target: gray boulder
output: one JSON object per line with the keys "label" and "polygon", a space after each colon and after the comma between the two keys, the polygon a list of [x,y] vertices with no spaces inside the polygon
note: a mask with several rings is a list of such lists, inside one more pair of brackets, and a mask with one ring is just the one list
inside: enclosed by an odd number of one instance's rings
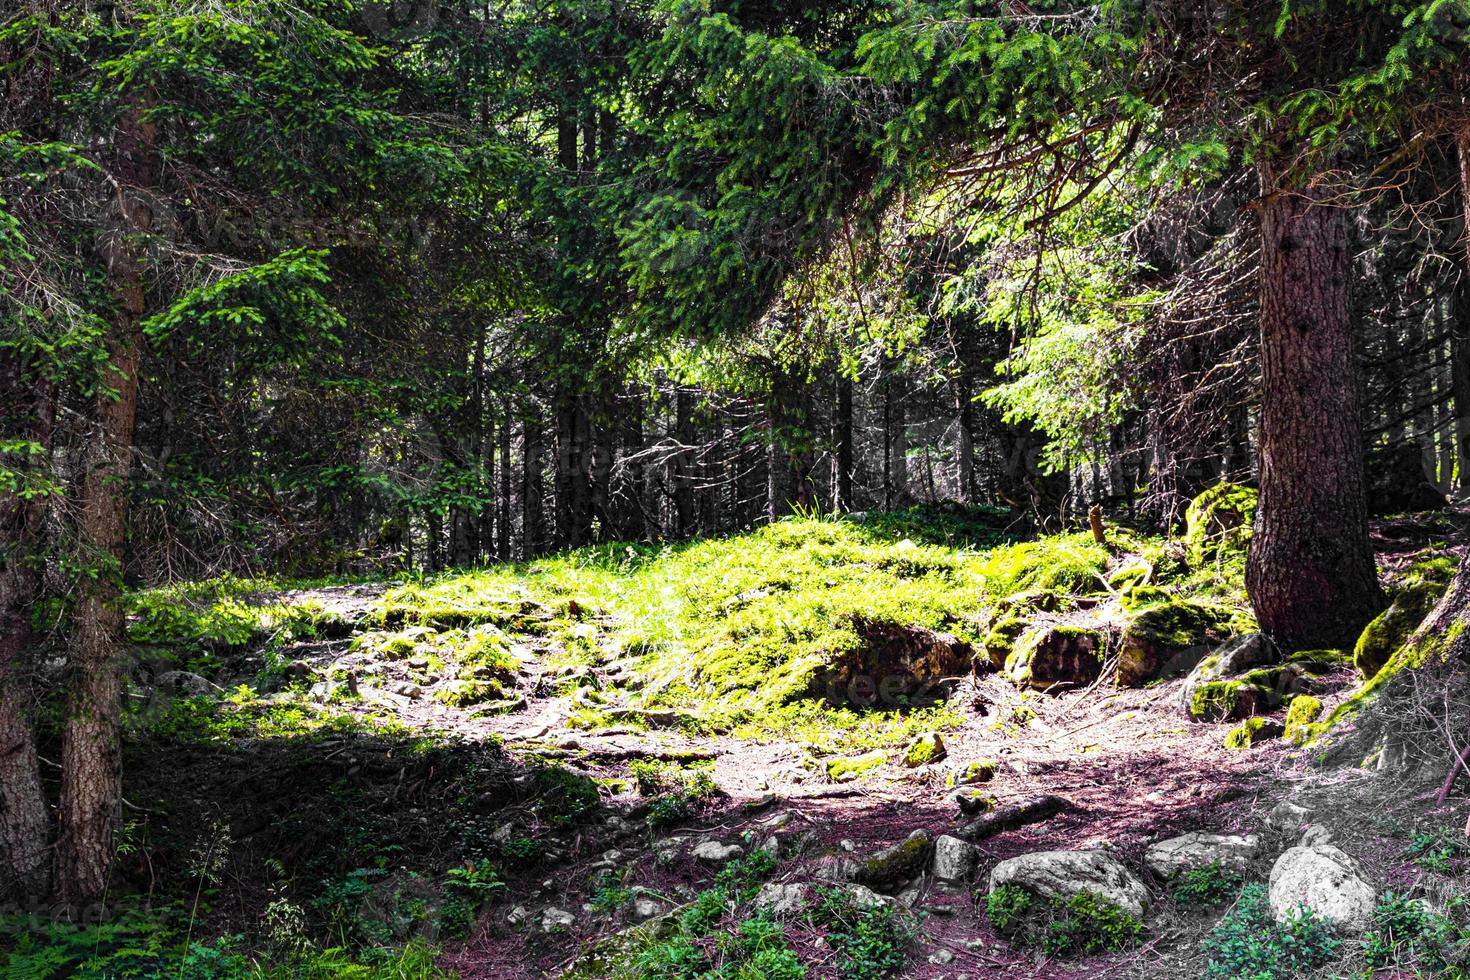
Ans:
{"label": "gray boulder", "polygon": [[1052,851],[1026,854],[1000,862],[991,872],[988,886],[991,892],[1002,886],[1018,887],[1046,900],[1064,901],[1084,892],[1093,892],[1112,902],[1136,918],[1142,919],[1151,902],[1150,893],[1141,880],[1105,851]]}
{"label": "gray boulder", "polygon": [[1277,859],[1270,874],[1268,897],[1272,917],[1280,923],[1303,907],[1311,909],[1341,934],[1357,935],[1370,925],[1377,898],[1376,890],[1363,879],[1355,862],[1339,848],[1328,843],[1291,847]]}
{"label": "gray boulder", "polygon": [[1188,870],[1215,865],[1243,874],[1260,851],[1260,843],[1257,835],[1235,836],[1193,832],[1153,844],[1145,852],[1145,863],[1152,872],[1162,879],[1168,880]]}
{"label": "gray boulder", "polygon": [[942,835],[935,840],[932,864],[932,871],[935,879],[942,883],[953,884],[968,880],[974,871],[979,851],[975,846],[958,838],[946,835]]}

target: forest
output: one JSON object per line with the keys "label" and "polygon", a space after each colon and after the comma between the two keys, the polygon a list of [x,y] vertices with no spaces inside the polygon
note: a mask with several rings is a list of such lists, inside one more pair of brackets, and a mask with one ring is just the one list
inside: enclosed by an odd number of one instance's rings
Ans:
{"label": "forest", "polygon": [[556,977],[667,980],[1470,977],[1470,0],[0,0],[0,976],[43,979],[463,980]]}

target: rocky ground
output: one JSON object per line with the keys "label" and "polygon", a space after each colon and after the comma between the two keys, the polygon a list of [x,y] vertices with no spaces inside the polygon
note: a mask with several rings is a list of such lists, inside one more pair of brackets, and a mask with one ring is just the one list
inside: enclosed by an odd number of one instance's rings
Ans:
{"label": "rocky ground", "polygon": [[[834,946],[804,916],[825,886],[847,888],[858,903],[892,906],[911,935],[900,975],[912,977],[1198,977],[1207,965],[1201,942],[1231,899],[1200,901],[1178,894],[1181,869],[1208,866],[1240,882],[1272,880],[1271,902],[1308,898],[1355,936],[1368,926],[1375,898],[1387,888],[1441,899],[1454,888],[1459,852],[1431,870],[1415,860],[1413,841],[1463,821],[1463,812],[1408,798],[1378,768],[1314,768],[1315,749],[1275,735],[1294,695],[1308,693],[1323,703],[1308,723],[1346,701],[1361,680],[1344,657],[1289,662],[1248,636],[1194,650],[1192,671],[1173,666],[1158,679],[1120,688],[1115,658],[1073,683],[1018,683],[1016,663],[985,664],[932,686],[942,723],[864,752],[817,748],[809,731],[737,731],[702,725],[691,712],[632,702],[628,657],[566,658],[566,634],[509,631],[510,662],[471,670],[436,645],[434,630],[410,635],[403,650],[379,644],[385,583],[299,589],[257,597],[260,602],[312,607],[326,628],[273,646],[281,702],[492,753],[500,763],[533,772],[548,766],[587,777],[598,787],[595,808],[565,821],[519,775],[477,798],[505,873],[462,938],[439,937],[443,964],[467,978],[617,975],[619,951],[657,943],[724,868],[760,851],[771,856],[746,915],[763,910],[786,923],[785,941],[814,977],[852,975]],[[1123,951],[1078,957],[1050,956],[999,930],[985,906],[992,887],[1011,883],[1046,900],[1094,891],[1133,913],[1145,931]],[[424,823],[444,819],[427,787],[452,776],[415,768],[393,750],[371,778],[399,781],[383,806],[405,806]],[[1190,714],[1202,685],[1240,677],[1265,665],[1275,670],[1259,706]],[[1408,568],[1445,524],[1384,523],[1377,531],[1386,569]],[[208,679],[189,671],[157,672],[150,681],[189,695],[217,696],[261,666],[247,656]],[[310,749],[334,779],[350,780],[373,750],[358,747],[349,733]],[[595,642],[611,613],[573,609],[576,626]],[[1050,630],[1095,613],[1084,603],[1068,612],[1034,615]],[[1267,729],[1229,748],[1226,737],[1250,717],[1267,718]],[[920,630],[921,648],[958,641]],[[534,620],[552,613],[528,602],[516,614]],[[1035,658],[1026,671],[1046,673]]]}

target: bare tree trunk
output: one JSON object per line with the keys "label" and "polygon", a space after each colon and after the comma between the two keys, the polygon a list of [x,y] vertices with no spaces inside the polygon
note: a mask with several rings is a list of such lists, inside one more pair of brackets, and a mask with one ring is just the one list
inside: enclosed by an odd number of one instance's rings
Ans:
{"label": "bare tree trunk", "polygon": [[853,505],[853,381],[845,374],[839,373],[837,380],[836,404],[834,415],[834,440],[833,510],[842,513],[851,510]]}
{"label": "bare tree trunk", "polygon": [[693,419],[694,400],[692,391],[681,385],[675,393],[675,438],[679,445],[673,467],[676,534],[682,538],[695,534],[695,470],[693,445],[697,437]]}
{"label": "bare tree trunk", "polygon": [[74,615],[75,635],[71,661],[71,682],[64,720],[56,884],[63,901],[75,908],[98,899],[105,892],[112,856],[112,833],[121,787],[120,730],[121,662],[123,620],[120,586],[142,342],[141,326],[146,309],[146,245],[138,240],[150,233],[153,218],[147,192],[157,180],[153,125],[144,120],[145,106],[138,104],[127,114],[115,136],[118,216],[104,255],[119,307],[105,339],[109,363],[95,405],[95,436],[82,486],[78,532],[83,545],[101,567],[99,574],[86,580]]}
{"label": "bare tree trunk", "polygon": [[907,506],[909,499],[907,463],[908,445],[907,435],[906,394],[904,379],[897,365],[890,362],[886,366],[884,385],[885,455],[884,506],[890,510]]}
{"label": "bare tree trunk", "polygon": [[[32,607],[40,591],[39,546],[47,511],[47,495],[13,493],[0,485],[0,896],[23,898],[44,896],[49,889],[48,813],[39,772],[32,720]],[[0,440],[18,439],[40,451],[0,459],[0,465],[19,474],[41,474],[50,456],[54,403],[51,385],[30,373],[20,354],[0,358]]]}
{"label": "bare tree trunk", "polygon": [[522,487],[522,513],[523,517],[522,550],[524,559],[536,558],[544,553],[547,539],[543,511],[543,439],[539,407],[529,398],[522,417],[523,432],[522,447],[523,476]]}
{"label": "bare tree trunk", "polygon": [[1464,264],[1454,298],[1454,323],[1452,329],[1452,381],[1455,413],[1454,434],[1457,464],[1457,488],[1462,492],[1470,491],[1470,120],[1458,130],[1456,142],[1459,162],[1463,220],[1462,235]]}
{"label": "bare tree trunk", "polygon": [[1346,212],[1326,200],[1327,190],[1313,185],[1298,191],[1283,191],[1266,165],[1262,166],[1260,313],[1262,389],[1260,503],[1248,564],[1246,585],[1261,629],[1287,648],[1352,646],[1364,626],[1385,604],[1368,538],[1357,374],[1349,302],[1350,257]]}
{"label": "bare tree trunk", "polygon": [[499,436],[500,469],[499,474],[499,512],[497,524],[497,542],[496,557],[502,561],[512,561],[511,542],[512,488],[512,404],[508,395],[504,400]]}

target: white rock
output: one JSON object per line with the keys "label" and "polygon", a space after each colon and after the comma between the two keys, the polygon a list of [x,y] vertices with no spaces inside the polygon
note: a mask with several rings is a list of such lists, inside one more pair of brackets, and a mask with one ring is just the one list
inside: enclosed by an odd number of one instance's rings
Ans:
{"label": "white rock", "polygon": [[575,923],[575,917],[572,913],[551,906],[543,911],[539,922],[540,932],[547,934],[565,931]]}
{"label": "white rock", "polygon": [[967,880],[974,870],[978,854],[977,848],[967,842],[948,835],[942,835],[934,841],[934,853],[931,867],[935,878],[941,882],[952,883]]}
{"label": "white rock", "polygon": [[869,909],[888,904],[896,904],[894,899],[880,895],[865,886],[855,883],[847,883],[840,888],[847,894],[855,906],[864,909]]}
{"label": "white rock", "polygon": [[1377,897],[1375,889],[1360,876],[1356,863],[1337,847],[1329,844],[1291,847],[1277,859],[1269,879],[1269,903],[1274,920],[1282,922],[1303,906],[1311,909],[1342,934],[1357,935],[1370,924]]}
{"label": "white rock", "polygon": [[736,844],[724,844],[718,841],[705,841],[694,848],[691,853],[694,858],[704,863],[714,865],[722,865],[732,860],[742,857],[745,853],[744,848]]}
{"label": "white rock", "polygon": [[1145,863],[1153,873],[1164,879],[1169,879],[1187,870],[1216,864],[1238,873],[1244,873],[1261,849],[1257,835],[1235,836],[1193,832],[1153,844],[1145,852]]}
{"label": "white rock", "polygon": [[1320,844],[1330,844],[1332,840],[1332,833],[1326,825],[1313,823],[1304,828],[1300,844],[1304,846],[1310,846]]}
{"label": "white rock", "polygon": [[631,909],[633,917],[636,921],[644,921],[660,914],[663,906],[657,900],[645,895],[641,895],[633,899]]}
{"label": "white rock", "polygon": [[1152,899],[1145,885],[1130,871],[1109,854],[1101,851],[1052,851],[1031,853],[1002,861],[992,870],[989,881],[990,892],[1003,885],[1018,886],[1048,900],[1065,900],[1085,891],[1096,892],[1136,918],[1142,918]]}
{"label": "white rock", "polygon": [[1274,829],[1285,832],[1294,833],[1299,830],[1311,820],[1314,810],[1297,804],[1289,800],[1283,800],[1271,811],[1267,818],[1267,824]]}
{"label": "white rock", "polygon": [[946,965],[952,962],[955,958],[955,954],[949,950],[945,949],[940,949],[928,957],[929,963],[936,965]]}
{"label": "white rock", "polygon": [[506,923],[512,927],[518,927],[526,922],[529,917],[528,910],[523,906],[516,906],[509,911],[506,916]]}
{"label": "white rock", "polygon": [[806,907],[806,886],[800,883],[781,884],[777,883],[765,883],[761,888],[754,900],[754,908],[767,911],[778,917],[795,913]]}

